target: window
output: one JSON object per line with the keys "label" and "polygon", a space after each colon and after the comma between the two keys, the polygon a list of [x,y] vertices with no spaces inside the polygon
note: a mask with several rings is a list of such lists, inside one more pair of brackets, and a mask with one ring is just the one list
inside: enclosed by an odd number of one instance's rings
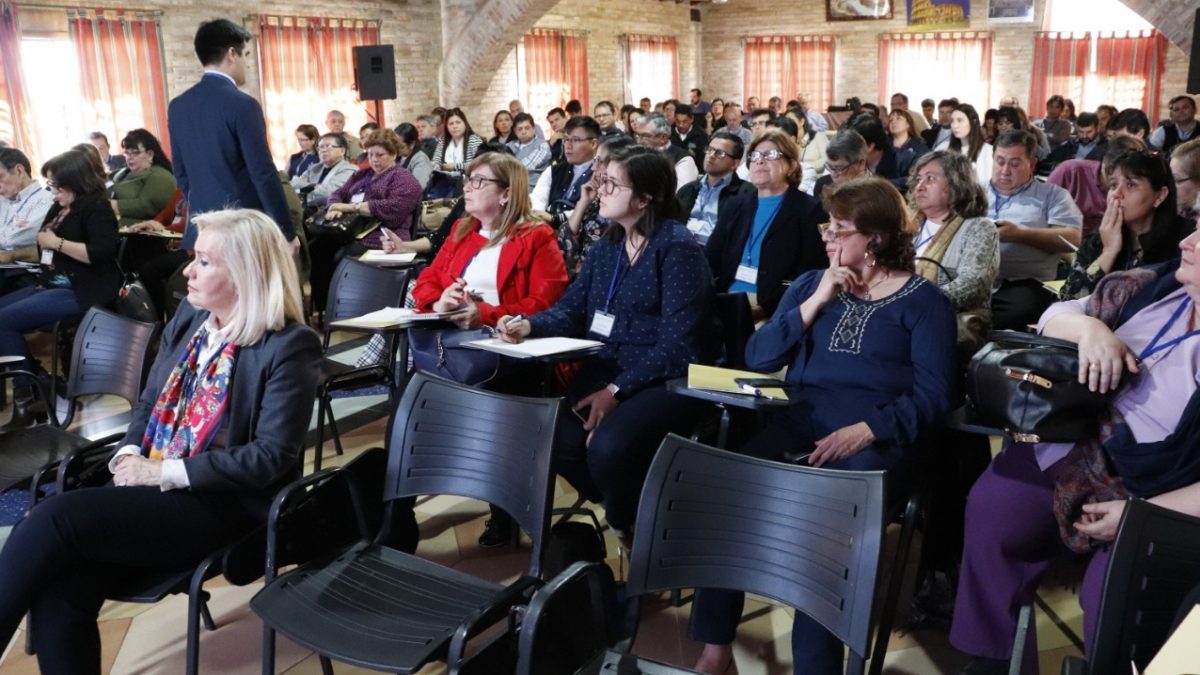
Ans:
{"label": "window", "polygon": [[518,72],[523,73],[524,78],[519,89],[519,97],[525,101],[529,110],[544,111],[563,106],[570,100],[578,99],[585,111],[590,110],[588,98],[587,62],[586,37],[559,31],[535,29],[524,36],[518,50]]}
{"label": "window", "polygon": [[[33,132],[33,152],[39,159],[38,164],[86,140],[89,132],[101,129],[89,127],[78,99],[80,85],[76,54],[70,40],[64,37],[27,37],[21,39],[21,52],[25,89],[34,119]],[[116,146],[118,142],[109,136],[110,143]],[[63,96],[67,92],[72,92],[71,96]]]}
{"label": "window", "polygon": [[674,37],[638,35],[629,34],[624,37],[626,55],[625,74],[625,100],[635,103],[646,96],[656,103],[678,96],[678,51],[676,41]]}
{"label": "window", "polygon": [[775,95],[786,101],[803,92],[809,96],[808,104],[814,110],[826,110],[833,100],[833,84],[834,40],[832,36],[808,36],[796,37],[771,36],[747,38],[745,42],[744,81],[743,96],[747,98],[754,96],[764,101]]}
{"label": "window", "polygon": [[297,148],[295,129],[302,124],[313,124],[323,131],[323,124],[329,110],[338,109],[346,116],[345,131],[356,136],[359,128],[370,119],[354,88],[355,78],[353,47],[379,44],[378,22],[349,19],[270,16],[260,15],[259,20],[260,36],[258,48],[261,73],[260,83],[269,143],[273,157],[282,165]]}
{"label": "window", "polygon": [[981,110],[986,109],[990,100],[991,69],[993,36],[991,32],[909,33],[882,34],[879,39],[879,72],[881,97],[886,98],[897,92],[906,94],[910,100],[957,98],[964,103],[969,103]]}

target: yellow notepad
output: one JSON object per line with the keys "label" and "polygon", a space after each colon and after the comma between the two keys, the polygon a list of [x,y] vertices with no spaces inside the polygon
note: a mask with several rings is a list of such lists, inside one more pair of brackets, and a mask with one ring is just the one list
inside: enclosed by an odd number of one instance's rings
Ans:
{"label": "yellow notepad", "polygon": [[737,379],[756,379],[769,378],[770,376],[759,373],[694,364],[689,365],[687,383],[689,388],[694,389],[736,394],[780,400],[789,400],[785,390],[779,387],[771,387],[752,389],[738,384]]}

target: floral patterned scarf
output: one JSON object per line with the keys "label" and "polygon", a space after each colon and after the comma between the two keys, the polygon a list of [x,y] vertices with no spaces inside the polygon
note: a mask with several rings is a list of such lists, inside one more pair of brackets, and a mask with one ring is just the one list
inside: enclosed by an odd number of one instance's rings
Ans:
{"label": "floral patterned scarf", "polygon": [[194,456],[205,450],[219,427],[227,404],[229,385],[236,359],[237,344],[225,343],[218,346],[215,354],[202,367],[199,361],[209,330],[202,326],[192,338],[180,359],[171,372],[151,412],[142,443],[142,453],[151,459],[177,459]]}

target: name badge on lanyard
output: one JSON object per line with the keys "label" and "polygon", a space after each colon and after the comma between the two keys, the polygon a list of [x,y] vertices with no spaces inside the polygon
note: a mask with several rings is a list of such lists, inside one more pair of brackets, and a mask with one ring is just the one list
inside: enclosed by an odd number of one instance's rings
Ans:
{"label": "name badge on lanyard", "polygon": [[54,255],[54,251],[51,249],[42,249],[40,261],[42,265],[49,266],[53,264]]}
{"label": "name badge on lanyard", "polygon": [[362,203],[365,199],[365,192],[360,192],[355,194],[351,197],[350,202],[355,204]]}
{"label": "name badge on lanyard", "polygon": [[739,264],[735,274],[735,280],[753,285],[757,285],[757,279],[758,271],[757,267],[745,264]]}
{"label": "name badge on lanyard", "polygon": [[613,330],[615,319],[615,315],[600,310],[596,310],[593,317],[590,328],[591,332],[603,337],[609,337]]}

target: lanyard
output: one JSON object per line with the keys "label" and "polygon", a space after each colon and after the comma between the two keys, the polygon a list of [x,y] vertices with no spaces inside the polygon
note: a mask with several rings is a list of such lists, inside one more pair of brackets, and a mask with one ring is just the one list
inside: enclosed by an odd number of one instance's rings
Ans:
{"label": "lanyard", "polygon": [[33,196],[36,196],[41,189],[40,188],[31,192],[10,212],[11,216],[8,221],[4,224],[6,227],[16,220],[16,218],[20,212]]}
{"label": "lanyard", "polygon": [[1200,334],[1200,330],[1194,330],[1159,345],[1159,342],[1170,328],[1174,325],[1191,303],[1191,297],[1185,296],[1168,321],[1162,326],[1149,345],[1144,348],[1139,356],[1139,360],[1144,360],[1153,355],[1170,348],[1194,336]]}
{"label": "lanyard", "polygon": [[1005,198],[999,193],[993,185],[989,183],[989,187],[995,200],[994,209],[994,220],[999,220],[1001,209],[1034,184],[1034,180],[1031,181],[1014,193]]}
{"label": "lanyard", "polygon": [[[605,314],[609,313],[609,308],[625,277],[632,265],[626,258],[624,242],[618,247],[616,264],[607,294],[604,309]],[[648,239],[644,239],[642,243],[635,252],[634,257],[639,259],[641,253],[648,243]]]}
{"label": "lanyard", "polygon": [[[752,225],[751,237],[748,242],[744,251],[745,263],[752,267],[757,267],[753,262],[753,252],[756,245],[764,238],[772,223],[781,208],[783,200],[781,198],[764,222],[763,226],[756,237],[754,234]],[[759,262],[761,262],[761,251],[760,249]]]}
{"label": "lanyard", "polygon": [[915,250],[919,251],[937,235],[937,231],[933,232],[928,237],[924,237],[925,228],[928,221],[926,218],[922,223],[917,236],[917,242],[914,247]]}

